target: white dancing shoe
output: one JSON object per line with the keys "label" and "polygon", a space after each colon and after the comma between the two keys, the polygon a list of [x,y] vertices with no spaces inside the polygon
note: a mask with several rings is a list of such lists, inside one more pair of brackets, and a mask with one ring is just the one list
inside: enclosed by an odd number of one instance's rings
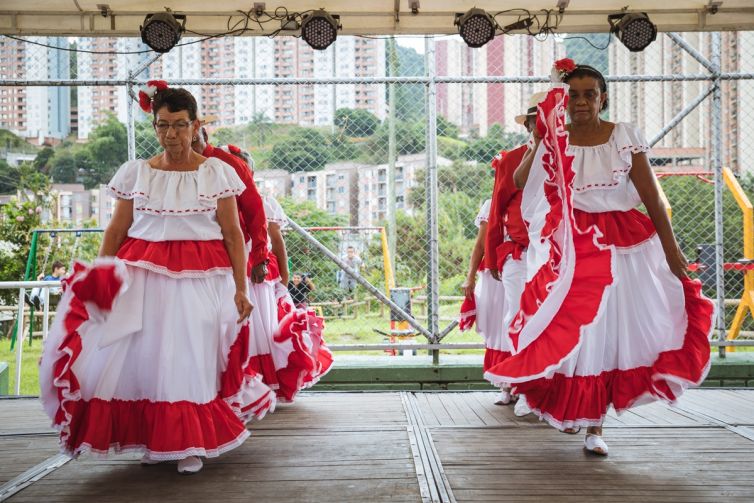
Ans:
{"label": "white dancing shoe", "polygon": [[150,458],[149,454],[145,453],[142,457],[140,461],[140,464],[145,466],[154,465],[160,463],[161,461]]}
{"label": "white dancing shoe", "polygon": [[532,412],[529,406],[524,395],[520,395],[518,400],[514,408],[514,414],[518,417],[522,417],[527,415]]}
{"label": "white dancing shoe", "polygon": [[498,394],[494,403],[496,405],[507,405],[511,403],[512,397],[510,390],[502,389],[499,394]]}
{"label": "white dancing shoe", "polygon": [[584,443],[585,449],[589,452],[599,455],[604,456],[608,456],[608,446],[604,441],[601,436],[595,434],[587,433],[585,437]]}
{"label": "white dancing shoe", "polygon": [[198,472],[203,468],[203,464],[200,458],[196,456],[189,456],[189,457],[179,460],[177,469],[179,473],[188,475],[193,474]]}

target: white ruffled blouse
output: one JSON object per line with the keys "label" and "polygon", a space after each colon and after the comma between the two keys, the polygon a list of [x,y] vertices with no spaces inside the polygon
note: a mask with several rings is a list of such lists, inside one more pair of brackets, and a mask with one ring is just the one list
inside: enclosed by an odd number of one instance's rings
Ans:
{"label": "white ruffled blouse", "polygon": [[204,241],[222,239],[222,233],[216,217],[217,200],[228,197],[234,197],[245,191],[245,186],[232,167],[217,158],[208,158],[194,171],[168,171],[151,168],[146,160],[128,161],[119,168],[106,188],[112,196],[121,199],[134,199],[133,222],[128,232],[129,237],[151,241],[194,240]]}
{"label": "white ruffled blouse", "polygon": [[481,224],[489,221],[489,216],[491,203],[491,199],[488,199],[483,202],[477,215],[475,219],[475,225],[477,228],[481,228]]}
{"label": "white ruffled blouse", "polygon": [[595,146],[569,146],[569,152],[574,155],[573,166],[575,173],[573,188],[574,207],[581,210],[591,212],[618,211],[629,211],[641,203],[640,197],[629,175],[632,165],[632,153],[649,152],[650,148],[642,132],[630,123],[617,123],[608,142]]}
{"label": "white ruffled blouse", "polygon": [[262,197],[265,214],[268,222],[278,224],[281,229],[287,228],[288,222],[288,218],[278,201],[272,196],[266,195]]}

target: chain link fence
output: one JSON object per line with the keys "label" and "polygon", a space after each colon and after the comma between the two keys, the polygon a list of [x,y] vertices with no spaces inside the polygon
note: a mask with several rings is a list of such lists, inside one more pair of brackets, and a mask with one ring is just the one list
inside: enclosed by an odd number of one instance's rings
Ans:
{"label": "chain link fence", "polygon": [[[318,53],[296,38],[221,38],[183,46],[157,59],[148,53],[117,55],[66,53],[68,64],[52,65],[54,51],[3,39],[2,50],[12,42],[29,50],[25,68],[0,82],[3,96],[22,91],[30,102],[35,91],[51,103],[51,93],[66,89],[77,118],[74,142],[63,143],[77,163],[74,182],[92,169],[82,152],[88,143],[102,141],[108,117],[128,125],[123,141],[132,157],[147,158],[160,151],[149,120],[128,97],[150,78],[162,78],[195,94],[213,145],[234,144],[252,153],[256,179],[260,192],[279,198],[290,218],[303,227],[324,249],[356,266],[362,280],[410,311],[431,336],[429,343],[480,344],[478,336],[453,329],[477,229],[473,221],[483,201],[492,195],[492,156],[525,142],[526,133],[513,119],[525,111],[532,93],[546,89],[553,60],[566,56],[598,68],[608,77],[609,103],[605,119],[638,124],[654,148],[649,157],[672,210],[673,225],[684,252],[692,262],[698,263],[707,294],[725,303],[718,329],[731,326],[740,299],[744,296],[747,271],[740,265],[753,229],[745,231],[743,197],[754,190],[750,160],[754,154],[754,32],[663,34],[642,53],[631,53],[606,34],[550,37],[502,36],[478,50],[451,36],[387,38],[342,37],[329,49]],[[309,276],[316,287],[308,300],[326,317],[328,342],[338,347],[424,340],[364,283],[353,279],[311,240],[293,229],[285,232],[291,271]],[[54,39],[86,50],[139,51],[145,48],[133,39]],[[60,175],[57,150],[46,167],[53,176]],[[748,338],[754,330],[750,316],[744,323],[740,338]],[[103,182],[118,165],[114,163],[95,182]],[[717,164],[731,169],[726,181]],[[444,351],[479,351],[445,346]],[[72,87],[50,86],[65,79]],[[382,354],[384,347],[374,346],[368,350]],[[716,214],[716,193],[721,205]]]}

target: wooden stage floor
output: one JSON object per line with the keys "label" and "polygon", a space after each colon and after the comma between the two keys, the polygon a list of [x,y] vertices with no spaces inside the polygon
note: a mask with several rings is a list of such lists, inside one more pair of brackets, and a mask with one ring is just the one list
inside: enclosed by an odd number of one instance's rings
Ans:
{"label": "wooden stage floor", "polygon": [[531,417],[516,418],[512,406],[494,406],[491,392],[312,392],[302,394],[295,404],[282,406],[262,421],[251,425],[253,435],[245,444],[223,456],[206,461],[204,470],[195,476],[180,476],[172,464],[141,467],[137,455],[116,456],[104,461],[85,456],[75,462],[57,454],[57,441],[36,399],[2,399],[0,407],[0,498],[15,502],[284,502],[419,502],[442,501],[529,502],[754,502],[754,389],[701,389],[688,392],[674,409],[662,404],[645,405],[618,417],[611,415],[605,424],[605,438],[611,449],[608,459],[587,455],[582,450],[583,435],[564,435]]}

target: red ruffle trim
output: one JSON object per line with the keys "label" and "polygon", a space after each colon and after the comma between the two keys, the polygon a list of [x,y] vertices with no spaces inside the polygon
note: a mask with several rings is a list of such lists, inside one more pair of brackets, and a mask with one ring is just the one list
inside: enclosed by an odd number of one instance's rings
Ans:
{"label": "red ruffle trim", "polygon": [[511,352],[490,348],[489,347],[485,349],[485,353],[483,365],[483,371],[486,372],[493,367],[501,363],[511,356],[513,354]]}
{"label": "red ruffle trim", "polygon": [[653,365],[631,369],[606,371],[599,375],[568,377],[558,373],[549,379],[543,378],[515,385],[516,392],[525,395],[530,408],[558,428],[577,426],[601,425],[610,404],[620,413],[645,398],[652,400],[660,399],[670,402],[674,402],[685,388],[701,384],[709,370],[710,360],[710,347],[708,338],[712,328],[713,303],[701,296],[701,283],[687,279],[683,283],[688,321],[687,331],[681,348],[660,353]]}
{"label": "red ruffle trim", "polygon": [[474,297],[465,297],[462,303],[460,310],[459,322],[458,327],[460,331],[466,331],[472,328],[476,320],[476,305]]}
{"label": "red ruffle trim", "polygon": [[574,220],[576,228],[583,232],[594,226],[603,235],[597,239],[601,245],[613,245],[620,248],[628,248],[640,245],[650,240],[656,233],[650,218],[638,210],[634,209],[629,211],[615,211],[592,213],[574,209]]}
{"label": "red ruffle trim", "polygon": [[278,315],[280,322],[278,333],[274,337],[273,343],[291,342],[293,350],[288,357],[287,367],[276,370],[278,385],[277,394],[278,398],[284,401],[293,401],[297,393],[302,389],[312,386],[331,369],[333,361],[333,355],[326,346],[322,335],[324,328],[324,319],[316,315],[312,309],[296,309],[287,298],[283,297],[278,300]]}
{"label": "red ruffle trim", "polygon": [[132,266],[148,269],[154,272],[182,277],[205,276],[214,272],[228,273],[231,269],[231,262],[222,240],[196,241],[185,240],[181,241],[165,241],[155,242],[129,237],[123,243],[116,256]]}
{"label": "red ruffle trim", "polygon": [[502,271],[505,263],[509,257],[515,260],[520,260],[526,250],[527,246],[515,241],[506,241],[499,245],[496,249],[497,267],[498,271]]}
{"label": "red ruffle trim", "polygon": [[153,402],[146,400],[126,401],[93,399],[89,401],[78,400],[69,404],[68,410],[72,417],[64,447],[70,455],[75,456],[90,451],[105,456],[111,449],[116,453],[134,450],[147,451],[153,460],[176,460],[191,455],[214,457],[240,445],[249,435],[244,425],[223,400],[219,397],[208,403],[200,404],[185,401],[173,402]]}
{"label": "red ruffle trim", "polygon": [[221,389],[214,401],[204,404],[186,402],[152,402],[148,400],[82,400],[79,381],[72,369],[82,350],[82,342],[78,329],[90,317],[85,303],[92,303],[105,312],[109,310],[121,289],[125,272],[116,264],[96,264],[91,267],[75,262],[72,274],[64,282],[64,289],[71,289],[69,308],[63,319],[65,334],[58,348],[61,354],[53,364],[53,386],[57,389],[58,407],[52,422],[60,431],[61,448],[73,457],[87,451],[105,454],[111,449],[116,451],[133,450],[147,451],[152,459],[180,459],[190,455],[216,456],[241,444],[248,435],[243,421],[252,416],[261,417],[274,406],[275,397],[248,365],[249,328],[247,324],[242,327],[228,354],[227,366],[220,379]]}
{"label": "red ruffle trim", "polygon": [[[251,356],[249,365],[262,379],[265,384],[273,390],[277,390],[279,386],[275,364],[271,354],[267,353],[268,354],[260,354]],[[257,334],[254,335],[256,338]]]}

